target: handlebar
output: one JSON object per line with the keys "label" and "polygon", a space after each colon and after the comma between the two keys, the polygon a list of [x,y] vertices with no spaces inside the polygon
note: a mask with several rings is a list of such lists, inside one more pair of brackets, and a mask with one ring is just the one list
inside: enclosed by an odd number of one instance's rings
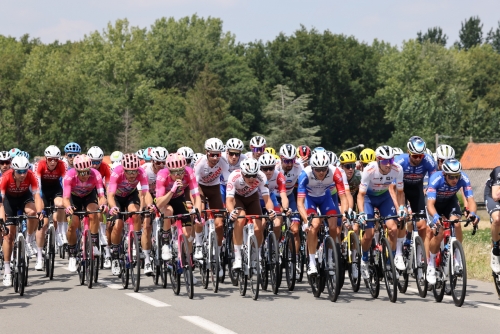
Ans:
{"label": "handlebar", "polygon": [[308,226],[311,226],[312,224],[312,220],[316,218],[322,219],[323,218],[329,219],[330,218],[337,218],[345,216],[342,214],[324,215],[320,215],[310,214],[308,218]]}
{"label": "handlebar", "polygon": [[199,221],[201,222],[201,217],[199,212],[198,209],[194,209],[197,211],[194,213],[188,213],[180,214],[169,216],[164,216],[165,219],[180,219],[180,218],[189,216],[196,215]]}
{"label": "handlebar", "polygon": [[[458,219],[450,220],[446,220],[440,219],[441,223],[445,223],[445,222],[453,224],[463,222],[467,223],[463,226],[466,227],[473,221],[468,218],[467,219],[463,220],[465,219],[460,220]],[[436,225],[436,230],[434,234],[435,236],[438,235],[441,227],[441,225]],[[476,226],[478,225],[474,225],[473,228],[472,235],[475,235],[476,232],[478,227]],[[446,231],[446,228],[445,229]]]}
{"label": "handlebar", "polygon": [[368,219],[366,220],[367,222],[384,221],[394,219],[396,219],[403,218],[397,215],[394,215],[392,216],[381,217]]}

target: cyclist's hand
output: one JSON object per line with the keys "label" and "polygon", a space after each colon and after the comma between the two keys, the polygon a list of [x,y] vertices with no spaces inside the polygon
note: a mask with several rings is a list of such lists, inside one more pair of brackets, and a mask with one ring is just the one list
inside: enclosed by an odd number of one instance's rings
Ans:
{"label": "cyclist's hand", "polygon": [[67,215],[72,215],[74,210],[72,206],[67,206],[69,207],[66,207],[65,211]]}
{"label": "cyclist's hand", "polygon": [[156,213],[157,211],[156,206],[153,204],[149,204],[147,208],[150,213]]}
{"label": "cyclist's hand", "polygon": [[119,208],[117,207],[113,207],[109,210],[109,214],[113,216],[114,215],[115,215],[119,212]]}
{"label": "cyclist's hand", "polygon": [[404,205],[400,205],[398,212],[399,217],[401,218],[405,218],[407,214],[406,210]]}
{"label": "cyclist's hand", "polygon": [[273,210],[268,210],[268,213],[269,217],[271,220],[275,218],[276,216],[276,212]]}
{"label": "cyclist's hand", "polygon": [[45,210],[41,210],[43,211],[37,213],[38,218],[40,221],[43,220],[46,215],[46,214]]}
{"label": "cyclist's hand", "polygon": [[177,191],[178,187],[181,187],[182,185],[182,181],[178,180],[176,180],[173,184],[171,190],[169,190],[173,193],[175,193]]}
{"label": "cyclist's hand", "polygon": [[233,221],[235,221],[237,219],[238,215],[238,210],[234,209],[235,210],[231,211],[230,215],[230,219]]}
{"label": "cyclist's hand", "polygon": [[435,213],[437,214],[434,214],[433,219],[431,223],[429,223],[429,226],[431,229],[435,227],[437,223],[439,223],[441,218],[439,214]]}
{"label": "cyclist's hand", "polygon": [[368,219],[367,216],[367,214],[363,212],[361,212],[360,214],[359,212],[358,218],[358,222],[361,224],[366,224],[366,220]]}
{"label": "cyclist's hand", "polygon": [[200,222],[197,217],[195,220],[195,223],[202,225],[206,224],[205,223],[205,219],[203,218],[202,217]]}
{"label": "cyclist's hand", "polygon": [[472,222],[474,226],[478,224],[480,220],[479,216],[477,216],[475,212],[470,212],[467,218],[471,221],[472,221]]}
{"label": "cyclist's hand", "polygon": [[100,206],[99,209],[101,212],[106,213],[108,210],[109,209],[107,205],[105,204],[104,204]]}
{"label": "cyclist's hand", "polygon": [[307,232],[309,229],[309,227],[307,223],[303,224],[302,223],[302,228],[303,232]]}
{"label": "cyclist's hand", "polygon": [[354,221],[356,218],[356,212],[351,209],[353,208],[349,208],[346,215],[345,213],[344,216],[344,217],[351,221]]}
{"label": "cyclist's hand", "polygon": [[291,210],[288,208],[284,209],[283,208],[283,213],[287,214],[286,215],[286,216],[290,216],[291,214]]}

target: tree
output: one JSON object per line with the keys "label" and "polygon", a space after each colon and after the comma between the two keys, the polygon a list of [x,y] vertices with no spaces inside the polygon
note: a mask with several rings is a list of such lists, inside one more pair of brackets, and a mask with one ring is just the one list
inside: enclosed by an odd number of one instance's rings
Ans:
{"label": "tree", "polygon": [[445,33],[444,35],[440,27],[432,27],[434,28],[429,28],[425,34],[424,33],[423,35],[421,31],[417,33],[417,39],[421,44],[425,41],[430,41],[431,43],[435,43],[439,44],[445,47],[448,39],[448,37]]}
{"label": "tree", "polygon": [[139,149],[140,133],[134,123],[134,118],[131,114],[130,109],[126,108],[122,118],[123,120],[122,126],[123,130],[118,134],[116,143],[117,149],[123,152],[128,153],[133,152]]}
{"label": "tree", "polygon": [[312,147],[316,146],[321,142],[321,138],[315,135],[320,131],[320,126],[311,126],[313,113],[307,109],[310,102],[310,96],[306,94],[301,95],[297,99],[295,94],[287,86],[277,85],[271,93],[272,99],[264,110],[263,117],[266,121],[264,128],[264,134],[266,141],[270,146],[277,147],[281,146],[285,141],[296,146],[303,145],[307,145]]}
{"label": "tree", "polygon": [[462,21],[461,28],[459,34],[460,41],[455,44],[461,49],[468,50],[474,46],[482,44],[483,40],[483,33],[482,31],[483,25],[481,22],[479,17],[471,17],[463,22]]}
{"label": "tree", "polygon": [[486,38],[487,43],[491,44],[494,50],[498,53],[500,53],[500,20],[498,23],[498,26],[495,30],[491,29],[488,33],[487,40]]}

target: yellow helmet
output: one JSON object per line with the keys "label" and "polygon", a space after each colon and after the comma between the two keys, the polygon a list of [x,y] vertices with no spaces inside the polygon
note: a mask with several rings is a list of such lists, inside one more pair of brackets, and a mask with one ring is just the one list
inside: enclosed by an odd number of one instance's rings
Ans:
{"label": "yellow helmet", "polygon": [[343,151],[339,157],[339,159],[341,164],[348,163],[352,163],[356,162],[356,157],[354,153],[350,151]]}
{"label": "yellow helmet", "polygon": [[266,147],[265,150],[265,152],[270,154],[272,155],[276,155],[276,152],[274,148],[270,147]]}
{"label": "yellow helmet", "polygon": [[375,161],[375,151],[371,149],[367,148],[363,150],[362,150],[359,156],[360,161],[363,163],[368,163],[374,161]]}
{"label": "yellow helmet", "polygon": [[279,156],[275,154],[274,155],[275,159],[278,161],[281,159],[280,156]]}

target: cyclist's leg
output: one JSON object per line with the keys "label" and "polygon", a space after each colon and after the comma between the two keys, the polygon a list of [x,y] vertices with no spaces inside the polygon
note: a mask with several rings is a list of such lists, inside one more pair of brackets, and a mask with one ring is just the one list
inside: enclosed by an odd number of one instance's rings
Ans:
{"label": "cyclist's leg", "polygon": [[6,281],[6,275],[11,275],[11,270],[10,263],[13,246],[14,241],[16,237],[16,229],[15,222],[10,218],[8,218],[16,215],[18,210],[23,208],[23,203],[18,201],[14,198],[9,198],[9,196],[3,197],[2,215],[4,216],[6,225],[9,230],[9,234],[3,236],[3,244],[2,246],[4,258],[4,285],[10,285],[11,281],[11,276],[8,276]]}
{"label": "cyclist's leg", "polygon": [[[233,266],[234,269],[241,269],[241,259],[242,261],[241,251],[244,240],[243,239],[243,228],[245,224],[245,220],[244,218],[238,219],[234,221],[233,236],[234,254],[235,260]],[[238,211],[238,216],[242,216],[246,215],[245,198],[237,194],[234,195],[235,203],[235,208],[243,208]]]}
{"label": "cyclist's leg", "polygon": [[[291,218],[291,222],[290,229],[294,236],[295,246],[296,253],[298,258],[298,254],[300,247],[300,237],[299,233],[300,223],[300,219],[299,214],[293,214]],[[297,212],[297,206],[295,197],[293,192],[292,192],[288,195],[287,195],[289,202],[289,209],[293,212]]]}
{"label": "cyclist's leg", "polygon": [[[461,209],[458,200],[457,196],[456,195],[452,197],[450,206],[450,210],[448,214],[447,213],[447,217],[450,217],[450,220],[456,219],[460,219],[462,215]],[[463,243],[463,238],[462,225],[460,224],[456,224],[455,226],[455,230],[456,238],[461,242],[459,243]],[[452,216],[456,216],[453,219]]]}
{"label": "cyclist's leg", "polygon": [[[221,185],[216,185],[214,186],[201,186],[204,194],[208,200],[209,205],[210,209],[223,209],[224,207],[222,199],[221,190]],[[219,249],[222,245],[223,233],[224,233],[223,218],[221,217],[216,217],[214,221],[215,223],[215,227]],[[200,224],[200,230],[198,233],[198,228],[195,227],[196,237],[198,243],[198,238],[199,236],[201,241],[202,231],[202,227]]]}
{"label": "cyclist's leg", "polygon": [[[323,215],[334,215],[339,214],[340,211],[338,205],[338,198],[336,202],[334,198],[328,194],[324,196],[319,204],[320,210]],[[329,229],[329,233],[336,243],[336,238],[342,223],[342,220],[336,217],[328,218]]]}
{"label": "cyclist's leg", "polygon": [[[314,218],[311,223],[311,226],[307,234],[307,245],[309,256],[309,265],[315,265],[315,255],[317,247],[317,235],[319,228],[321,222],[319,218]],[[317,201],[321,203],[321,199],[318,199],[314,197],[311,197],[306,194],[305,203],[305,208],[308,216],[312,214],[317,214],[317,208],[318,206]]]}
{"label": "cyclist's leg", "polygon": [[[37,260],[36,269],[42,270],[42,250],[44,246],[45,239],[45,235],[48,227],[49,222],[49,218],[45,216],[42,229],[36,231],[36,237],[37,255],[38,253]],[[46,191],[42,191],[42,199],[45,207],[49,207],[53,201],[53,196],[49,189],[43,189]],[[47,214],[51,214],[48,211]]]}
{"label": "cyclist's leg", "polygon": [[500,273],[500,206],[499,202],[494,201],[490,195],[485,193],[485,202],[487,210],[490,216],[491,230],[492,246],[491,261],[490,265],[492,269],[495,273]]}
{"label": "cyclist's leg", "polygon": [[[152,272],[151,267],[146,268],[146,265],[151,263],[150,255],[151,251],[152,243],[152,229],[151,218],[149,215],[145,215],[142,221],[142,231],[143,231],[141,239],[141,245],[145,258],[145,270],[148,274]],[[151,193],[149,192],[145,195],[150,197],[151,203],[153,203],[153,199]]]}
{"label": "cyclist's leg", "polygon": [[[283,218],[282,216],[278,216],[274,219],[273,224],[274,224],[273,231],[278,241],[280,240],[281,236],[281,227]],[[270,192],[270,198],[272,201],[274,206],[274,210],[277,214],[281,212],[281,208],[276,195],[273,191],[271,194]]]}
{"label": "cyclist's leg", "polygon": [[[381,216],[384,217],[396,215],[396,210],[392,199],[388,191],[378,197],[378,200],[375,206],[379,209]],[[397,246],[398,237],[398,233],[397,222],[394,220],[388,220],[385,222],[388,229],[388,237],[394,254],[395,254]],[[405,238],[401,238],[401,244],[398,250],[401,250]]]}
{"label": "cyclist's leg", "polygon": [[[98,219],[97,214],[90,214],[88,218],[89,218],[89,227],[91,239],[94,247],[94,255],[98,256],[100,255],[99,236],[99,231],[100,223]],[[84,198],[84,203],[86,211],[98,211],[98,206],[97,193],[95,189],[91,193]]]}
{"label": "cyclist's leg", "polygon": [[[369,252],[374,234],[374,221],[370,222],[366,222],[365,228],[362,239],[361,238],[362,261],[368,262],[369,258]],[[374,219],[374,204],[372,204],[372,197],[368,195],[365,195],[364,202],[364,211],[366,214],[368,219]]]}

